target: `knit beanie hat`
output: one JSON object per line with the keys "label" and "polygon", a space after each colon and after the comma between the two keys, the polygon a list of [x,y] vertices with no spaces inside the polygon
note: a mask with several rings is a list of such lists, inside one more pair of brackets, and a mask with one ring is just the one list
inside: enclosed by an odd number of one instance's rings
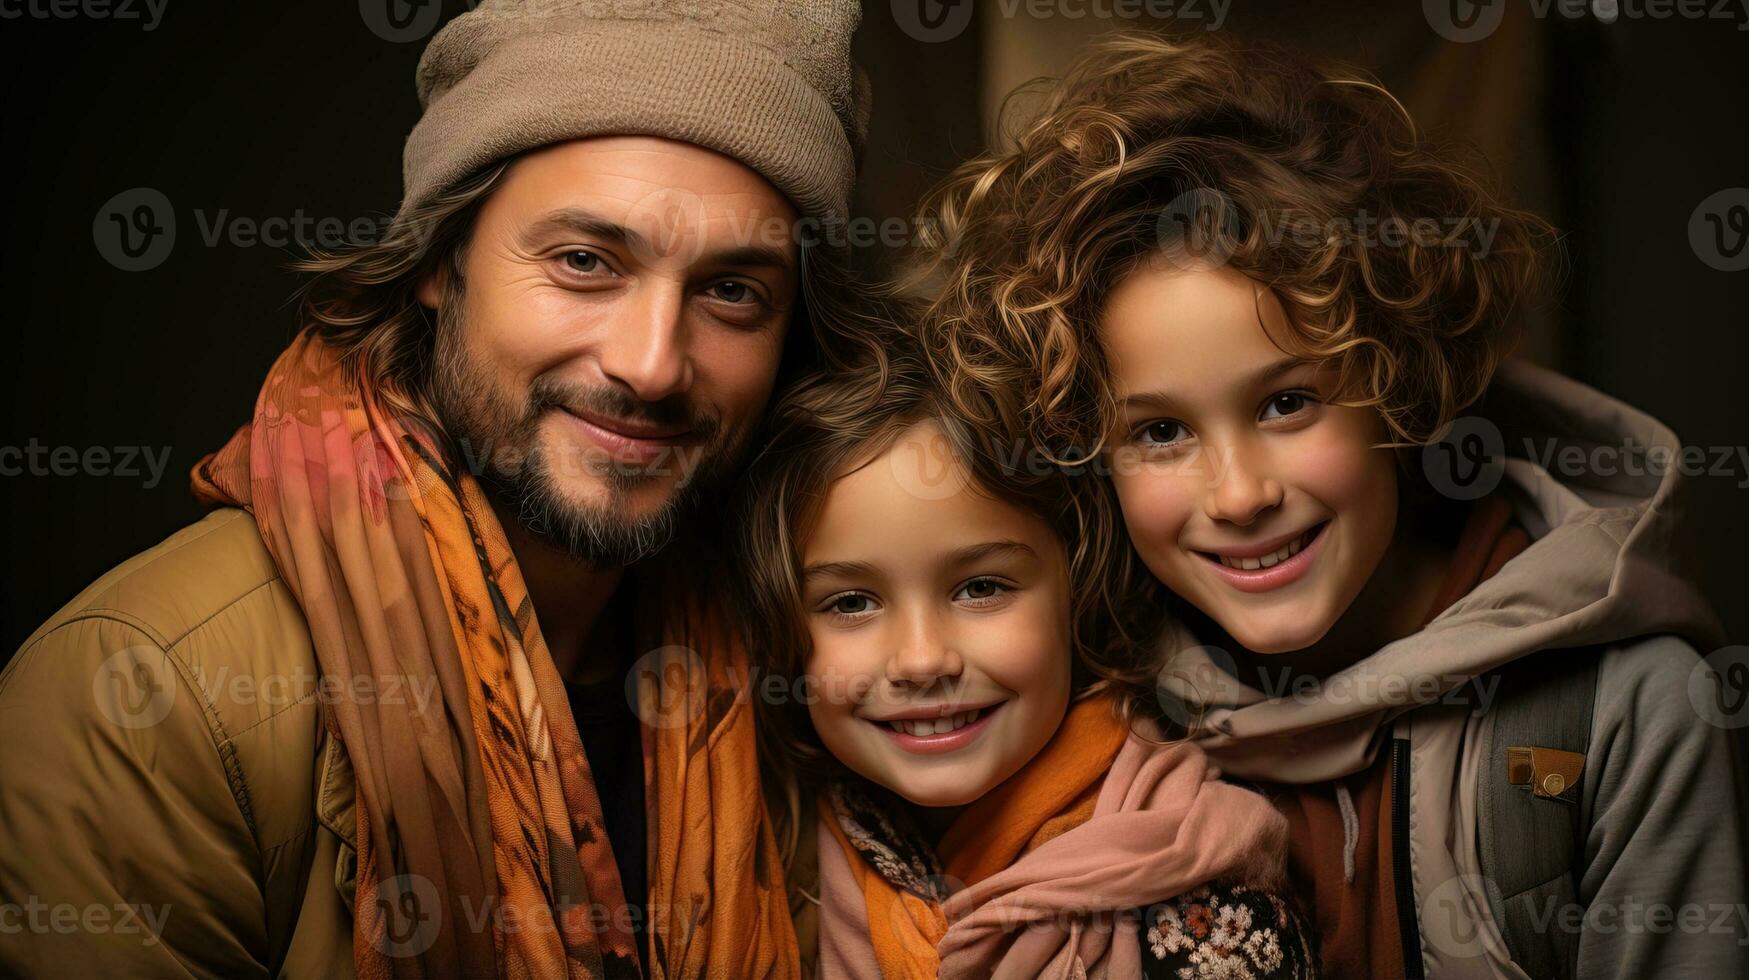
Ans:
{"label": "knit beanie hat", "polygon": [[473,172],[528,149],[590,136],[639,135],[675,139],[723,153],[752,168],[788,197],[801,215],[826,225],[844,222],[868,116],[867,82],[850,58],[850,39],[861,18],[858,0],[485,0],[452,21],[430,42],[417,68],[417,86],[424,112],[404,147],[402,216]]}

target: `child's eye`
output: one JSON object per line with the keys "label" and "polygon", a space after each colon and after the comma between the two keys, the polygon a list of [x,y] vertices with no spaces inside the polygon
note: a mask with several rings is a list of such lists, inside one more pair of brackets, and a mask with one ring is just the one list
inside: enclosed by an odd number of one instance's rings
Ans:
{"label": "child's eye", "polygon": [[1289,417],[1306,410],[1314,400],[1309,394],[1302,392],[1283,392],[1273,396],[1265,403],[1260,418],[1264,420]]}
{"label": "child's eye", "polygon": [[1168,446],[1188,438],[1190,432],[1183,424],[1175,420],[1166,419],[1152,421],[1144,424],[1135,430],[1133,438],[1146,447]]}
{"label": "child's eye", "polygon": [[986,606],[1000,601],[1013,591],[1013,587],[994,578],[980,577],[968,581],[957,590],[953,599],[974,606]]}
{"label": "child's eye", "polygon": [[872,596],[857,592],[846,592],[833,597],[827,601],[821,611],[836,618],[847,619],[856,619],[864,617],[876,610],[878,606]]}

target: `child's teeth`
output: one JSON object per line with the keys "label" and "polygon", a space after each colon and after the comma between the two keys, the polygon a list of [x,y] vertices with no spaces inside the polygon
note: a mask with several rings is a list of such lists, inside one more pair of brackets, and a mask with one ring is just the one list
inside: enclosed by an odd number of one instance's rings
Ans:
{"label": "child's teeth", "polygon": [[908,719],[891,721],[887,723],[894,731],[919,737],[948,733],[971,723],[980,717],[982,709],[974,709],[932,719]]}
{"label": "child's teeth", "polygon": [[1298,553],[1301,548],[1301,541],[1297,539],[1275,553],[1257,558],[1232,558],[1221,556],[1221,562],[1229,567],[1241,570],[1254,570],[1270,567]]}

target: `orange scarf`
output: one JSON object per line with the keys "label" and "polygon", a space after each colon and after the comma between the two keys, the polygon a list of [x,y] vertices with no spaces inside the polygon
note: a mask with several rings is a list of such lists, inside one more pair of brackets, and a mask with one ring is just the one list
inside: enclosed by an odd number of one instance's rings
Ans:
{"label": "orange scarf", "polygon": [[[1150,730],[1133,736],[1118,717],[1111,697],[1101,696],[1073,704],[1052,741],[1024,769],[961,811],[935,849],[946,884],[904,869],[905,858],[879,839],[891,830],[879,814],[846,814],[841,800],[822,799],[820,845],[837,851],[822,855],[822,947],[822,976],[878,970],[889,980],[922,980],[938,976],[1078,976],[1097,966],[1116,976],[1140,971],[1138,940],[1106,914],[1170,898],[1220,877],[1268,886],[1281,878],[1286,826],[1263,797],[1220,781],[1199,749],[1187,743],[1160,744]],[[828,861],[849,873],[827,872]]]}
{"label": "orange scarf", "polygon": [[[735,691],[745,656],[702,608],[689,608],[664,625],[699,655],[683,682],[689,711],[667,713],[644,729],[650,827],[649,962],[640,963],[594,783],[569,706],[509,544],[476,479],[457,467],[442,438],[348,381],[332,349],[305,332],[275,362],[257,400],[253,421],[193,469],[194,491],[204,503],[247,508],[306,619],[321,671],[342,692],[436,689],[435,699],[336,697],[325,720],[346,749],[357,778],[358,850],[353,956],[360,977],[696,977],[706,973],[789,978],[798,975],[796,945],[756,778],[750,712]],[[660,678],[645,670],[639,678],[642,707],[663,703]]]}

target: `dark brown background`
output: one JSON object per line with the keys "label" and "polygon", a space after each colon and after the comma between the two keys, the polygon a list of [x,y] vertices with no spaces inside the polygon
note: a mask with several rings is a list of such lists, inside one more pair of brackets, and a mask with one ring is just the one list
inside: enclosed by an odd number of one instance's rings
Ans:
{"label": "dark brown background", "polygon": [[[400,145],[417,116],[412,74],[424,41],[389,42],[368,28],[360,3],[169,3],[153,31],[134,20],[0,19],[1,125],[8,222],[0,241],[7,329],[2,445],[170,447],[170,465],[160,485],[114,475],[0,477],[7,534],[0,662],[47,616],[104,570],[199,516],[185,485],[188,467],[243,423],[265,369],[295,327],[289,299],[299,280],[283,268],[296,250],[205,244],[197,216],[355,218],[391,213],[398,202]],[[1709,194],[1749,184],[1749,18],[1735,9],[1736,21],[1536,16],[1529,0],[1497,0],[1505,19],[1488,39],[1456,44],[1436,34],[1417,0],[1328,4],[1232,0],[1222,30],[1286,41],[1372,72],[1401,96],[1422,126],[1486,153],[1515,201],[1543,212],[1565,230],[1569,269],[1564,291],[1535,316],[1531,355],[1664,418],[1690,445],[1736,447],[1749,441],[1743,374],[1749,355],[1749,272],[1719,272],[1701,261],[1686,234],[1690,215]],[[922,41],[901,26],[918,0],[869,2],[858,47],[875,89],[875,113],[857,213],[877,218],[906,216],[919,193],[949,165],[981,148],[1002,93],[1025,77],[1057,71],[1089,34],[1111,29],[1202,30],[1213,13],[1205,0],[1170,20],[1099,18],[1116,0],[1065,0],[1042,18],[1027,3],[979,2],[970,23],[949,40]],[[1741,462],[1731,474],[1697,479],[1705,585],[1739,641],[1749,633],[1742,566],[1749,547]],[[93,220],[114,194],[136,187],[157,188],[172,202],[178,224],[175,251],[154,270],[128,273],[109,265],[94,245]],[[443,19],[466,8],[447,0]]]}

